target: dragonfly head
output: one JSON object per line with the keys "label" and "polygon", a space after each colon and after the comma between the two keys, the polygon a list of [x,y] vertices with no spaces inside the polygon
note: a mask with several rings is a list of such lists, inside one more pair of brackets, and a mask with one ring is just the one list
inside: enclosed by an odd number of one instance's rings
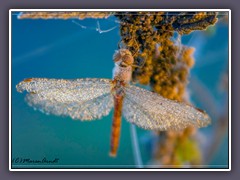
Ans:
{"label": "dragonfly head", "polygon": [[116,50],[113,56],[114,62],[120,66],[123,67],[132,66],[134,62],[134,59],[131,52],[127,49],[118,49],[120,50]]}

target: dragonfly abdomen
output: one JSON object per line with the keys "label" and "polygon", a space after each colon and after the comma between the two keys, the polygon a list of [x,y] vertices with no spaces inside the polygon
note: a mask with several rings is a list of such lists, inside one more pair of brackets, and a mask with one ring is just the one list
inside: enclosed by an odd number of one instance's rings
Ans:
{"label": "dragonfly abdomen", "polygon": [[118,95],[114,96],[114,112],[112,126],[111,143],[110,156],[115,157],[117,155],[117,151],[118,149],[120,136],[121,126],[121,117],[122,111],[123,99],[123,95]]}

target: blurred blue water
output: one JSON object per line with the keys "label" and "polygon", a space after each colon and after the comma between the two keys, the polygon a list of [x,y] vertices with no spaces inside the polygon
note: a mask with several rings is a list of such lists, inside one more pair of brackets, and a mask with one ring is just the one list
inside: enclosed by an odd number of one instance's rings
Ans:
{"label": "blurred blue water", "polygon": [[[34,77],[57,78],[62,78],[69,79],[91,77],[100,78],[111,78],[113,65],[112,56],[120,38],[119,33],[119,27],[107,33],[100,34],[95,30],[96,26],[97,20],[89,19],[81,21],[77,20],[75,21],[89,28],[83,29],[70,20],[18,20],[16,16],[12,16],[12,21],[12,157],[30,158],[37,160],[41,159],[45,157],[50,160],[56,158],[60,159],[57,167],[85,167],[93,165],[100,167],[102,166],[113,165],[110,167],[134,167],[134,161],[130,136],[130,128],[128,123],[123,118],[120,146],[117,158],[110,158],[108,155],[110,144],[111,120],[112,114],[99,120],[88,122],[75,121],[70,118],[57,117],[52,115],[47,115],[35,110],[27,105],[24,100],[24,95],[16,92],[16,84],[26,78]],[[183,38],[183,42],[186,43],[192,39],[189,45],[197,48],[195,55],[196,61],[196,68],[191,72],[191,76],[196,76],[206,84],[217,100],[223,96],[217,92],[217,84],[228,62],[227,44],[228,38],[228,27],[220,25],[216,30],[215,34],[208,37],[200,32],[196,35],[192,34]],[[106,20],[99,20],[102,29],[108,29],[119,25],[114,22],[114,16]],[[148,148],[144,144],[140,144],[142,157],[145,165],[150,159],[150,153]],[[221,158],[212,164],[227,164],[227,156],[228,152],[227,148],[221,148]],[[141,129],[137,129],[140,138],[150,133]],[[193,97],[194,102],[204,109],[197,99]]]}

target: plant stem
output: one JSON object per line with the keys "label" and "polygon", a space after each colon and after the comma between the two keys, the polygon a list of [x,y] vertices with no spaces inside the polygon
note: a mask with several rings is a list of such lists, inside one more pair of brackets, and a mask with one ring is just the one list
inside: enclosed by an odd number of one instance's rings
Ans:
{"label": "plant stem", "polygon": [[132,142],[132,146],[134,158],[135,163],[137,168],[143,168],[143,165],[141,155],[139,146],[137,136],[136,129],[135,125],[131,124],[130,126],[131,138]]}

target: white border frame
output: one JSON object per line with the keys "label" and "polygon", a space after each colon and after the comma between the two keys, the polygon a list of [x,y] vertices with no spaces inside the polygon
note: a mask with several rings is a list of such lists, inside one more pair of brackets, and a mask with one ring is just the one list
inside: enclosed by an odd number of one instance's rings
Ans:
{"label": "white border frame", "polygon": [[[229,9],[10,9],[9,12],[9,171],[231,171],[231,116],[231,10]],[[186,169],[146,169],[136,169],[101,169],[26,169],[12,169],[12,165],[11,160],[12,159],[11,154],[12,154],[11,149],[11,115],[12,110],[11,107],[12,100],[11,83],[12,79],[11,78],[11,44],[12,40],[11,37],[12,31],[11,27],[12,19],[12,12],[16,12],[15,11],[19,12],[20,10],[21,12],[28,11],[104,11],[102,12],[111,11],[109,12],[116,11],[130,11],[134,12],[143,11],[150,11],[148,12],[157,11],[194,11],[196,12],[201,11],[210,12],[208,11],[228,12],[229,14],[229,103],[229,130],[228,128],[229,134],[229,168],[227,169],[190,169],[192,168]]]}

